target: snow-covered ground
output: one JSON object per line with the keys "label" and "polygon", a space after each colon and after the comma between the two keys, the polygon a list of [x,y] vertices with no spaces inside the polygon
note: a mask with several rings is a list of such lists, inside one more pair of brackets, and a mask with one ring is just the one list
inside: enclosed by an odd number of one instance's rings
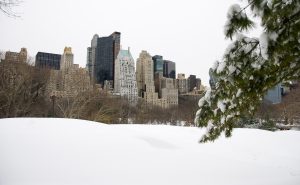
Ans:
{"label": "snow-covered ground", "polygon": [[155,125],[108,125],[79,120],[35,118],[34,119],[24,118],[20,119],[0,119],[0,185],[7,185],[208,185],[212,184],[217,185],[300,185],[300,131],[285,131],[273,132],[251,129],[235,129],[232,137],[228,139],[222,138],[213,143],[199,144],[198,141],[204,131],[198,128]]}

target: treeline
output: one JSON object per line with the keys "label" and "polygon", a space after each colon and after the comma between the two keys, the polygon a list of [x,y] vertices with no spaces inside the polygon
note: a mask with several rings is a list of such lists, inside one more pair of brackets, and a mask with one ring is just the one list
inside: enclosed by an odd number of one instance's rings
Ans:
{"label": "treeline", "polygon": [[19,117],[51,117],[68,118],[81,119],[113,124],[124,124],[128,123],[137,124],[158,124],[193,125],[195,114],[197,110],[197,103],[200,97],[190,96],[180,96],[178,106],[165,109],[148,105],[144,103],[141,98],[136,105],[130,105],[126,98],[119,97],[95,90],[88,91],[80,94],[74,97],[58,97],[46,95],[45,89],[49,79],[50,71],[46,69],[39,69],[27,63],[11,62],[6,62],[2,61],[0,64],[0,118]]}

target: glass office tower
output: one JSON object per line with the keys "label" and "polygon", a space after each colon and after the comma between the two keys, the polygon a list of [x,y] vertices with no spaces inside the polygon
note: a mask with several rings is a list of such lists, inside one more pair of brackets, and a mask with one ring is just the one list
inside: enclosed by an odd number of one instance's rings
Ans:
{"label": "glass office tower", "polygon": [[100,37],[96,34],[93,38],[91,42],[91,47],[88,47],[87,52],[87,67],[91,77],[97,84],[101,84],[103,86],[105,81],[113,81],[114,79],[114,65],[116,57],[120,50],[120,41],[121,33],[119,32],[115,32],[110,35],[111,36],[105,37]]}
{"label": "glass office tower", "polygon": [[36,56],[35,62],[35,66],[41,68],[45,68],[49,69],[60,70],[60,67],[61,55],[57,54],[48,53],[42,52],[38,52]]}
{"label": "glass office tower", "polygon": [[171,78],[175,79],[176,77],[176,67],[175,62],[170,61],[168,60],[164,60],[163,75],[164,77]]}
{"label": "glass office tower", "polygon": [[164,65],[162,64],[164,64],[163,57],[159,55],[156,55],[152,57],[152,59],[154,63],[154,74],[157,73],[163,73],[163,69]]}

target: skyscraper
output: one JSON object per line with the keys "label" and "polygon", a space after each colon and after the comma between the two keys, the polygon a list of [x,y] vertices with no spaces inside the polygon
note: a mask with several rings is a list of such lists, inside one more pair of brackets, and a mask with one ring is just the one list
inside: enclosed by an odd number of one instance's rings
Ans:
{"label": "skyscraper", "polygon": [[164,65],[163,57],[159,55],[156,55],[152,57],[154,68],[154,73],[163,73],[163,69]]}
{"label": "skyscraper", "polygon": [[73,67],[73,64],[74,56],[72,52],[72,48],[70,47],[65,47],[63,55],[61,57],[60,68],[61,70],[65,70],[69,69]]}
{"label": "skyscraper", "polygon": [[72,48],[70,47],[65,47],[64,52],[61,57],[60,68],[60,70],[50,70],[50,77],[46,87],[46,92],[49,96],[64,97],[74,97],[79,93],[91,90],[92,88],[90,81],[90,77],[87,70],[84,68],[80,68],[78,64],[74,64],[73,59],[74,61],[74,56],[72,52]]}
{"label": "skyscraper", "polygon": [[38,52],[36,56],[35,65],[36,67],[43,68],[58,70],[60,69],[60,67],[61,55],[57,54],[41,52]]}
{"label": "skyscraper", "polygon": [[194,89],[197,85],[196,75],[190,75],[188,78],[188,82],[189,92],[193,91]]}
{"label": "skyscraper", "polygon": [[114,88],[114,93],[127,97],[130,103],[134,104],[137,103],[138,96],[136,79],[135,70],[135,65],[134,60],[131,54],[129,49],[127,50],[120,50],[118,55],[115,61],[115,67]]}
{"label": "skyscraper", "polygon": [[120,45],[121,33],[119,32],[115,32],[110,35],[111,36],[104,37],[100,37],[96,34],[94,35],[92,40],[91,43],[91,47],[87,47],[87,67],[90,75],[93,80],[97,83],[102,85],[103,86],[105,81],[113,81],[114,79],[114,64],[118,54],[120,50]]}
{"label": "skyscraper", "polygon": [[167,106],[166,102],[167,103],[166,99],[160,99],[158,98],[158,94],[155,90],[154,81],[154,72],[153,61],[151,55],[146,51],[142,51],[140,54],[136,64],[136,76],[137,80],[138,92],[139,96],[143,98],[147,104],[150,104],[158,106],[165,108]]}
{"label": "skyscraper", "polygon": [[188,81],[185,77],[185,74],[181,73],[180,73],[176,76],[178,76],[177,79],[177,86],[179,94],[186,94],[188,91]]}
{"label": "skyscraper", "polygon": [[175,62],[170,61],[168,60],[164,60],[163,72],[163,76],[167,78],[171,78],[175,79],[176,77],[176,67]]}

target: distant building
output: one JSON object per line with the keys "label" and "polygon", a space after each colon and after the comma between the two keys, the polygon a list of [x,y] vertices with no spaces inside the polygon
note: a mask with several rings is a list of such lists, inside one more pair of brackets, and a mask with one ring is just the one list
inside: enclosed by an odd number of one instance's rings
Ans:
{"label": "distant building", "polygon": [[21,50],[18,54],[18,52],[13,52],[9,51],[5,52],[5,58],[1,61],[8,62],[26,62],[27,60],[27,49],[25,48],[21,48]]}
{"label": "distant building", "polygon": [[120,50],[120,45],[121,33],[119,32],[115,32],[110,35],[111,36],[103,37],[99,37],[97,34],[93,36],[93,38],[91,42],[91,47],[87,48],[87,66],[90,76],[95,82],[99,84],[104,85],[104,81],[108,80],[109,81],[113,81],[114,79],[114,64],[118,54]]}
{"label": "distant building", "polygon": [[196,90],[201,90],[201,79],[200,78],[196,78]]}
{"label": "distant building", "polygon": [[71,47],[65,47],[64,52],[61,58],[60,66],[61,70],[50,70],[50,78],[46,88],[46,91],[49,96],[64,97],[73,97],[80,93],[91,90],[93,88],[92,87],[88,71],[84,68],[80,68],[78,64],[74,64],[73,61],[74,57],[72,52]]}
{"label": "distant building", "polygon": [[176,83],[176,80],[172,78],[166,78],[164,77],[160,79],[160,86],[159,93],[159,97],[166,100],[167,107],[173,106],[177,106],[178,104],[178,91]]}
{"label": "distant building", "polygon": [[65,70],[69,69],[73,67],[73,62],[74,58],[71,47],[65,47],[63,55],[61,57],[60,68],[61,70]]}
{"label": "distant building", "polygon": [[281,84],[279,84],[277,85],[271,89],[269,90],[268,91],[264,97],[264,100],[271,103],[272,104],[276,104],[281,103],[282,99],[282,93]]}
{"label": "distant building", "polygon": [[157,73],[163,73],[164,67],[164,62],[163,57],[159,55],[156,55],[152,57],[152,58],[154,65],[154,74]]}
{"label": "distant building", "polygon": [[197,88],[197,84],[196,75],[190,75],[188,78],[188,90],[189,92],[193,91],[196,86]]}
{"label": "distant building", "polygon": [[177,76],[177,86],[179,94],[184,94],[188,93],[188,82],[186,78],[185,79],[185,74],[181,73],[180,72]]}
{"label": "distant building", "polygon": [[115,81],[111,80],[105,80],[104,83],[103,87],[101,84],[100,86],[100,90],[104,91],[106,93],[112,94],[114,89],[113,82]]}
{"label": "distant building", "polygon": [[150,55],[147,51],[142,51],[140,54],[136,64],[136,75],[138,91],[138,95],[145,100],[146,103],[152,105],[159,106],[163,108],[167,107],[166,101],[168,100],[164,99],[159,99],[158,94],[155,90],[154,79],[154,70],[152,57]]}
{"label": "distant building", "polygon": [[137,103],[138,97],[137,87],[135,71],[135,65],[134,60],[131,54],[129,49],[127,50],[120,50],[118,55],[115,61],[115,67],[114,88],[114,93],[128,98],[129,102],[134,104]]}
{"label": "distant building", "polygon": [[176,79],[176,66],[175,62],[170,61],[168,60],[164,60],[163,75],[163,76],[167,78],[171,78]]}
{"label": "distant building", "polygon": [[51,69],[56,70],[60,70],[60,66],[61,56],[60,54],[47,53],[43,52],[38,52],[36,56],[35,62],[35,66],[39,68]]}

